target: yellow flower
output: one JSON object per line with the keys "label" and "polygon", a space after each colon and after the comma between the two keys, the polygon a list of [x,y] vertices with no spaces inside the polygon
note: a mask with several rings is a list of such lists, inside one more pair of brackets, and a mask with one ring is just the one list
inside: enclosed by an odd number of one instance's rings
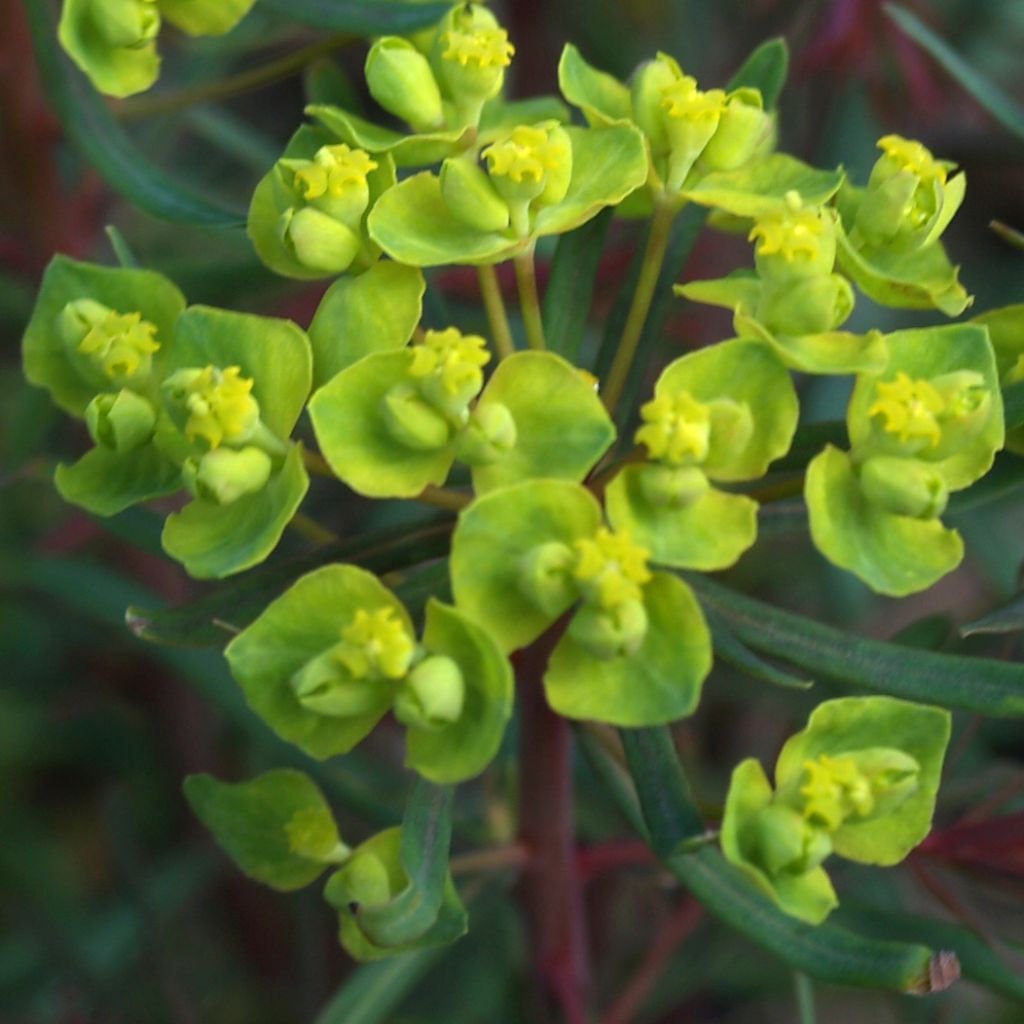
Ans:
{"label": "yellow flower", "polygon": [[804,762],[805,781],[799,792],[804,801],[803,814],[808,821],[821,825],[829,831],[836,831],[849,817],[864,817],[870,814],[874,808],[875,799],[870,779],[859,769],[854,758],[850,756],[831,757],[823,754],[814,760]]}
{"label": "yellow flower", "polygon": [[414,643],[405,626],[392,608],[384,607],[371,612],[360,608],[350,623],[341,630],[342,643],[335,648],[334,655],[356,680],[374,676],[398,680],[407,674],[414,652]]}
{"label": "yellow flower", "polygon": [[536,184],[542,182],[548,171],[560,169],[566,162],[566,150],[559,140],[552,138],[551,132],[542,127],[532,126],[518,126],[502,141],[488,146],[482,153],[492,176],[505,177],[516,183],[530,182]]}
{"label": "yellow flower", "polygon": [[188,441],[203,439],[212,450],[224,443],[236,443],[249,439],[259,424],[260,411],[258,403],[251,393],[254,383],[253,379],[242,377],[240,367],[234,366],[221,369],[210,365],[201,370],[180,370],[168,380],[173,399],[181,405],[187,413],[184,431]]}
{"label": "yellow flower", "polygon": [[486,347],[485,339],[477,335],[463,335],[457,328],[449,328],[442,331],[427,331],[422,342],[413,345],[410,350],[414,357],[410,372],[412,376],[420,378],[437,375],[440,379],[444,391],[453,396],[469,391],[475,393],[482,385],[481,367],[487,364],[491,357]]}
{"label": "yellow flower", "polygon": [[699,90],[695,77],[683,75],[662,90],[661,106],[669,118],[687,120],[693,122],[717,122],[726,107],[726,93],[719,88],[706,91]]}
{"label": "yellow flower", "polygon": [[640,412],[644,422],[635,435],[636,442],[647,447],[650,458],[660,460],[678,466],[703,462],[708,453],[711,427],[710,411],[708,406],[696,400],[686,390],[670,395],[662,394],[642,406]]}
{"label": "yellow flower", "polygon": [[312,161],[296,161],[294,166],[296,187],[301,187],[303,196],[307,201],[317,199],[325,195],[333,197],[343,197],[354,191],[360,191],[366,186],[368,174],[379,166],[368,153],[360,149],[353,149],[343,143],[320,147]]}
{"label": "yellow flower", "polygon": [[883,428],[889,433],[897,435],[900,442],[926,441],[931,448],[939,444],[943,433],[938,419],[946,410],[946,403],[939,391],[926,379],[913,380],[903,371],[899,371],[895,379],[889,382],[879,382],[876,386],[877,399],[868,409],[868,416],[881,415],[884,419]]}
{"label": "yellow flower", "polygon": [[947,163],[936,160],[928,149],[919,142],[906,139],[898,135],[890,134],[879,139],[877,146],[882,150],[889,165],[887,169],[895,172],[908,171],[923,181],[937,179],[941,184],[945,184],[947,179]]}
{"label": "yellow flower", "polygon": [[649,554],[645,548],[635,544],[626,532],[612,532],[602,526],[593,537],[575,541],[576,559],[573,575],[586,596],[608,611],[627,601],[640,600],[643,586],[652,578],[647,566]]}
{"label": "yellow flower", "polygon": [[143,318],[140,312],[120,313],[92,300],[80,300],[68,304],[64,313],[66,322],[74,324],[77,333],[83,332],[76,346],[77,352],[86,356],[111,382],[120,383],[149,372],[153,354],[161,348],[156,338],[157,327]]}
{"label": "yellow flower", "polygon": [[508,41],[508,32],[504,29],[495,27],[464,30],[454,29],[444,34],[441,41],[445,48],[441,55],[444,60],[456,62],[463,67],[471,66],[475,68],[501,68],[509,66],[516,47]]}

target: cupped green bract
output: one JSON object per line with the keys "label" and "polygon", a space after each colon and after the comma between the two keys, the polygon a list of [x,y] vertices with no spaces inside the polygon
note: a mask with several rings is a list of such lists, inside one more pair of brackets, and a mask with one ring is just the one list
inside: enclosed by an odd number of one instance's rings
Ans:
{"label": "cupped green bract", "polygon": [[[443,196],[439,177],[426,171],[402,182],[382,196],[370,213],[368,223],[371,237],[395,260],[415,266],[434,266],[450,264],[493,264],[509,258],[529,244],[512,231],[482,231],[454,217]],[[572,147],[572,173],[567,192],[561,201],[539,209],[530,237],[568,232],[596,215],[602,207],[615,205],[646,181],[647,167],[643,136],[631,125],[614,125],[594,129],[566,128]]]}
{"label": "cupped green bract", "polygon": [[94,0],[64,0],[58,30],[58,37],[61,45],[81,71],[85,73],[97,90],[107,95],[122,98],[147,90],[159,77],[161,59],[156,48],[156,35],[159,29],[159,14],[155,5],[137,1],[139,23],[135,33],[126,32],[123,40],[115,42],[103,24],[106,14],[101,5]]}
{"label": "cupped green bract", "polygon": [[561,544],[571,547],[574,541],[593,535],[601,523],[601,509],[595,498],[580,485],[564,481],[536,480],[499,489],[477,499],[461,513],[452,540],[450,570],[456,605],[488,630],[503,651],[515,650],[533,641],[574,603],[575,595],[543,610],[524,592],[523,575],[528,572],[530,555],[544,544]]}
{"label": "cupped green bract", "polygon": [[478,410],[499,402],[507,408],[515,422],[516,438],[514,446],[494,462],[472,467],[473,488],[481,494],[502,486],[537,477],[581,481],[615,440],[615,428],[593,386],[566,360],[549,352],[521,352],[511,356],[500,363],[480,397]]}
{"label": "cupped green bract", "polygon": [[[1024,310],[1024,304],[1017,304],[990,311],[973,318],[971,322],[987,328],[995,355],[1000,382],[1004,386],[1024,379]],[[1024,454],[1024,425],[1008,430],[1005,441],[1006,449],[1017,454]]]}
{"label": "cupped green bract", "polygon": [[805,487],[805,498],[810,516],[811,536],[817,548],[833,563],[854,573],[877,592],[893,596],[902,596],[925,589],[957,567],[964,556],[963,542],[957,531],[946,528],[938,518],[921,519],[893,513],[870,502],[862,489],[850,454],[829,446],[808,465]]}
{"label": "cupped green bract", "polygon": [[391,610],[412,637],[412,624],[403,606],[372,574],[352,566],[329,565],[299,579],[226,647],[225,656],[251,707],[275,732],[317,760],[348,752],[371,731],[392,703],[393,687],[382,681],[379,704],[363,713],[348,717],[330,716],[311,711],[301,704],[291,685],[292,677],[311,661],[338,643],[342,629],[349,624],[360,610],[371,613],[383,609]]}
{"label": "cupped green bract", "polygon": [[156,445],[146,444],[131,451],[120,453],[98,446],[91,449],[72,465],[59,464],[55,472],[54,481],[58,491],[65,500],[98,516],[112,516],[135,504],[173,493],[181,489],[182,484],[180,467],[172,461]]}
{"label": "cupped green bract", "polygon": [[549,705],[560,714],[573,719],[593,720],[626,727],[641,727],[665,724],[693,713],[699,701],[703,682],[711,669],[712,657],[710,635],[700,607],[690,588],[675,576],[657,572],[644,588],[643,599],[649,623],[642,644],[633,654],[607,659],[598,659],[572,637],[570,630],[561,638],[550,659],[543,681]]}
{"label": "cupped green bract", "polygon": [[735,865],[785,912],[811,924],[821,924],[839,903],[827,873],[820,865],[804,870],[785,870],[770,873],[764,865],[761,844],[760,816],[772,806],[774,795],[770,782],[759,762],[751,758],[740,763],[734,770],[730,782],[720,834],[721,847],[726,859]]}
{"label": "cupped green bract", "polygon": [[189,574],[197,578],[220,578],[240,572],[264,561],[279,543],[282,534],[301,504],[309,485],[300,445],[292,445],[282,464],[259,491],[242,496],[229,504],[221,505],[203,498],[195,498],[179,511],[171,514],[165,522],[161,538],[164,550],[183,565]]}
{"label": "cupped green bract", "polygon": [[363,275],[340,277],[327,291],[319,306],[308,331],[313,353],[313,385],[316,389],[331,380],[335,375],[371,353],[402,348],[408,343],[421,317],[425,282],[420,270],[388,261],[375,263]]}
{"label": "cupped green bract", "polygon": [[917,309],[936,309],[951,317],[959,316],[974,301],[957,279],[959,268],[951,264],[941,243],[935,242],[913,252],[896,252],[885,250],[858,251],[852,244],[841,223],[837,229],[837,264],[864,294],[881,304],[898,308]]}
{"label": "cupped green bract", "polygon": [[463,935],[467,928],[467,915],[450,875],[446,877],[440,909],[432,925],[414,941],[399,946],[385,947],[375,944],[360,927],[358,910],[363,907],[371,908],[384,905],[404,890],[409,880],[401,861],[402,828],[395,827],[377,834],[356,848],[347,862],[327,880],[323,897],[339,912],[339,937],[342,945],[351,956],[360,961],[371,961],[428,947],[449,944]]}
{"label": "cupped green bract", "polygon": [[195,36],[222,35],[234,28],[249,12],[256,0],[158,0],[160,12],[173,24],[187,34]]}
{"label": "cupped green bract", "polygon": [[34,309],[24,335],[22,350],[25,376],[32,383],[47,390],[56,404],[71,415],[81,418],[87,405],[100,390],[117,390],[121,386],[84,378],[71,361],[59,327],[60,315],[68,303],[88,298],[122,314],[137,313],[156,327],[155,339],[162,346],[153,356],[153,377],[158,379],[170,348],[175,324],[186,305],[185,298],[173,283],[158,273],[136,269],[110,268],[57,255],[51,261],[43,277]]}
{"label": "cupped green bract", "polygon": [[440,729],[408,728],[406,763],[425,778],[437,783],[457,783],[478,775],[496,755],[512,712],[514,687],[511,666],[489,633],[457,609],[443,604],[432,598],[427,606],[423,644],[428,654],[448,656],[459,666],[465,686],[465,702],[458,720]]}
{"label": "cupped green bract", "polygon": [[806,762],[827,754],[830,758],[863,750],[890,748],[912,757],[918,764],[914,790],[886,812],[885,808],[863,819],[849,818],[832,835],[833,848],[837,855],[867,864],[892,865],[902,861],[929,833],[951,728],[951,713],[936,707],[908,702],[885,696],[832,699],[822,704],[811,715],[805,729],[791,737],[784,745],[775,767],[776,785],[780,791],[797,786]]}
{"label": "cupped green bract", "polygon": [[280,891],[301,889],[323,873],[327,865],[344,861],[351,851],[341,842],[331,810],[319,789],[307,775],[296,770],[282,769],[267,772],[247,782],[227,783],[206,774],[191,775],[185,779],[184,791],[193,812],[213,834],[217,842],[247,876]]}
{"label": "cupped green bract", "polygon": [[309,413],[320,449],[336,475],[356,491],[370,497],[414,497],[429,484],[443,484],[455,458],[450,436],[437,447],[413,448],[397,439],[388,421],[385,399],[391,390],[407,381],[415,357],[409,349],[371,354],[339,373],[315,393],[309,403]]}
{"label": "cupped green bract", "polygon": [[567,42],[563,49],[558,68],[559,86],[562,93],[569,102],[581,110],[591,125],[605,125],[632,118],[632,103],[629,87],[613,76],[594,67],[587,62],[573,44]]}
{"label": "cupped green bract", "polygon": [[[284,241],[281,225],[283,215],[303,202],[297,191],[288,187],[276,163],[257,185],[249,208],[247,232],[259,257],[269,269],[284,276],[312,281],[336,275],[332,272],[311,267],[300,261]],[[312,160],[320,148],[336,141],[322,129],[304,125],[292,136],[281,159]],[[367,211],[371,210],[377,199],[395,184],[395,165],[389,154],[382,153],[377,156],[378,167],[368,173],[369,199]],[[367,213],[363,213],[360,226],[361,244],[349,268],[354,272],[364,270],[378,260],[379,251],[366,234]]]}
{"label": "cupped green bract", "polygon": [[913,379],[933,380],[945,375],[966,372],[977,375],[988,402],[986,417],[962,442],[951,449],[945,442],[935,447],[927,446],[916,452],[916,457],[925,461],[943,476],[950,490],[963,489],[981,477],[991,468],[996,452],[1002,448],[1004,440],[1002,399],[993,348],[986,329],[975,324],[966,323],[896,332],[885,336],[890,358],[885,370],[879,374],[863,374],[858,377],[847,411],[847,425],[851,448],[859,454],[879,451],[891,454],[898,441],[884,429],[884,417],[868,413],[878,396],[878,384],[894,380],[901,372]]}

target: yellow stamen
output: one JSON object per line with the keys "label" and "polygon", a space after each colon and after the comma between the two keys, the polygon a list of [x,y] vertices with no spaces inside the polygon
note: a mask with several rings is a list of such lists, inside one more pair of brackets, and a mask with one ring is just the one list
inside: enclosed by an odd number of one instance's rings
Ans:
{"label": "yellow stamen", "polygon": [[896,164],[901,171],[909,171],[923,181],[934,178],[944,185],[947,179],[947,171],[943,164],[935,159],[929,150],[919,142],[906,139],[898,135],[891,134],[880,138],[877,144],[887,157]]}
{"label": "yellow stamen", "polygon": [[350,623],[341,630],[342,643],[335,649],[335,656],[356,680],[378,675],[398,680],[406,675],[414,652],[414,641],[392,607],[386,607],[370,612],[360,608]]}
{"label": "yellow stamen", "polygon": [[635,544],[626,532],[613,533],[602,526],[593,537],[575,541],[577,560],[572,574],[584,591],[603,608],[610,610],[629,600],[640,600],[643,585],[651,580],[651,574],[647,567],[649,552],[644,548]]}
{"label": "yellow stamen", "polygon": [[804,762],[805,782],[799,791],[804,801],[803,814],[808,821],[823,826],[829,831],[836,831],[849,817],[865,817],[873,811],[875,800],[870,779],[860,771],[854,758],[850,756],[831,757],[823,754],[814,760]]}
{"label": "yellow stamen", "polygon": [[536,183],[542,182],[547,171],[561,168],[566,162],[565,147],[552,140],[548,131],[543,128],[531,126],[518,126],[502,141],[494,143],[483,150],[482,156],[487,160],[490,175],[506,176],[518,184],[526,180]]}
{"label": "yellow stamen", "polygon": [[516,48],[509,42],[507,30],[500,28],[482,28],[471,31],[452,30],[444,34],[441,41],[447,47],[442,54],[443,59],[457,62],[463,67],[471,65],[477,68],[508,67]]}
{"label": "yellow stamen", "polygon": [[439,376],[446,392],[452,395],[460,394],[469,386],[478,389],[482,384],[481,368],[489,362],[491,356],[487,349],[485,339],[477,335],[464,335],[454,327],[441,331],[429,330],[425,334],[422,342],[413,345],[410,350],[414,357],[410,372],[412,376],[421,378],[435,374]]}
{"label": "yellow stamen", "polygon": [[650,458],[664,461],[674,465],[700,463],[707,457],[710,438],[710,411],[708,406],[696,400],[685,390],[671,395],[662,394],[642,406],[640,412],[644,422],[635,435],[636,442],[647,447]]}
{"label": "yellow stamen", "polygon": [[939,418],[946,410],[946,403],[942,396],[928,380],[922,379],[913,380],[901,370],[891,382],[879,382],[876,386],[877,399],[868,409],[868,416],[881,415],[885,420],[883,427],[889,433],[897,435],[901,442],[925,440],[931,448],[939,444],[942,434]]}
{"label": "yellow stamen", "polygon": [[361,149],[353,149],[344,143],[320,147],[312,161],[301,161],[295,172],[296,186],[303,189],[303,197],[307,200],[317,199],[326,194],[335,197],[343,196],[353,190],[365,187],[368,174],[380,165]]}

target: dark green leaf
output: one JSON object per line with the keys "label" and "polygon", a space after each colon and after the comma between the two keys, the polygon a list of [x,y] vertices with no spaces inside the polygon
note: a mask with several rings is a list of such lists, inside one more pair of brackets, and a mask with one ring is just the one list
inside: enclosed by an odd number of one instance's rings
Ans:
{"label": "dark green leaf", "polygon": [[686,576],[703,603],[722,616],[740,640],[757,651],[781,658],[815,677],[826,678],[903,698],[998,717],[1024,716],[1024,665],[909,649],[881,641],[856,636],[740,594],[698,575]]}
{"label": "dark green leaf", "polygon": [[1001,634],[1017,632],[1024,629],[1024,595],[1018,595],[1008,603],[993,611],[960,627],[960,634],[964,637],[980,633]]}
{"label": "dark green leaf", "polygon": [[1024,424],[1024,380],[1019,380],[1004,386],[1002,390],[1004,409],[1004,417],[1005,427],[1008,431]]}
{"label": "dark green leaf", "polygon": [[997,455],[992,469],[976,483],[966,490],[957,492],[951,496],[947,509],[947,515],[955,515],[1000,499],[1024,487],[1024,458],[1010,453],[1002,452]]}
{"label": "dark green leaf", "polygon": [[418,528],[406,525],[323,546],[306,554],[264,566],[184,606],[161,610],[130,606],[124,618],[136,635],[153,642],[183,646],[220,646],[255,619],[266,606],[297,578],[322,565],[332,562],[349,562],[378,573],[383,573],[443,555],[447,550],[452,524],[450,520],[434,520]]}
{"label": "dark green leaf", "polygon": [[245,213],[224,208],[198,195],[189,187],[153,164],[116,121],[103,99],[60,51],[56,42],[56,28],[48,4],[43,0],[26,0],[26,7],[38,66],[49,100],[67,135],[98,173],[121,195],[154,216],[168,221],[212,227],[244,226]]}
{"label": "dark green leaf", "polygon": [[776,37],[765,42],[756,48],[733,76],[728,85],[729,90],[745,87],[759,88],[764,99],[765,109],[771,111],[776,107],[787,77],[789,60],[789,54],[786,42],[782,37]]}
{"label": "dark green leaf", "polygon": [[924,24],[911,12],[896,4],[887,4],[884,9],[886,14],[912,39],[928,52],[970,95],[1002,125],[1020,138],[1024,138],[1024,110],[994,83],[969,64],[939,36]]}
{"label": "dark green leaf", "polygon": [[613,211],[609,207],[586,224],[560,237],[552,260],[550,276],[544,300],[544,322],[550,347],[574,363],[578,356],[595,286],[595,280],[605,238],[613,217]]}
{"label": "dark green leaf", "polygon": [[704,610],[712,635],[715,655],[727,664],[753,678],[786,688],[807,689],[813,685],[813,681],[797,677],[764,660],[740,642],[726,623],[723,617],[706,606]]}
{"label": "dark green leaf", "polygon": [[360,928],[375,945],[383,947],[401,946],[415,941],[426,933],[436,921],[443,901],[448,869],[453,791],[451,786],[436,786],[418,779],[410,795],[402,825],[401,862],[409,880],[407,887],[384,906],[361,906],[357,912]]}
{"label": "dark green leaf", "polygon": [[828,443],[843,449],[848,447],[846,424],[842,421],[822,421],[802,424],[798,427],[789,451],[786,455],[772,464],[771,471],[784,471],[804,468]]}
{"label": "dark green leaf", "polygon": [[402,34],[426,27],[438,21],[450,9],[448,4],[419,4],[373,0],[354,2],[347,0],[262,0],[261,6],[290,20],[297,21],[314,27],[364,35]]}

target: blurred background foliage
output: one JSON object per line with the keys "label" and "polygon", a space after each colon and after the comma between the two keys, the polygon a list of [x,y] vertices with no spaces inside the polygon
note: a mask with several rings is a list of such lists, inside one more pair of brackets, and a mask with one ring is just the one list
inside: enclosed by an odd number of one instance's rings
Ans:
{"label": "blurred background foliage", "polygon": [[[116,224],[143,263],[170,275],[193,301],[309,320],[324,288],[276,280],[257,262],[242,230],[211,230],[163,223],[120,200],[64,139],[36,77],[22,0],[0,0],[0,424],[0,1021],[290,1024],[531,1022],[529,959],[515,900],[515,870],[481,871],[467,851],[510,841],[516,820],[513,744],[480,781],[459,791],[455,866],[471,911],[471,933],[454,947],[355,971],[337,945],[330,913],[313,892],[281,897],[245,880],[214,847],[183,804],[180,779],[193,770],[239,779],[273,766],[297,763],[313,773],[335,806],[349,843],[399,818],[408,780],[388,732],[336,763],[310,766],[249,713],[217,650],[145,645],[124,626],[125,607],[182,604],[206,591],[159,555],[159,516],[137,509],[102,523],[61,503],[50,483],[53,465],[83,449],[84,434],[20,379],[19,342],[41,270],[54,251],[112,263],[104,225]],[[862,181],[875,158],[875,140],[888,131],[912,136],[967,169],[968,197],[947,238],[979,311],[1024,300],[1024,255],[988,229],[993,218],[1024,229],[1024,140],[998,124],[872,0],[518,0],[498,6],[518,50],[511,81],[513,96],[555,91],[560,45],[575,40],[589,60],[623,77],[658,48],[671,53],[707,87],[723,83],[757,42],[784,34],[794,59],[781,107],[781,147],[816,165],[841,164]],[[967,981],[927,1000],[815,986],[818,1020],[842,1022],[1020,1022],[1024,1014],[1024,745],[1018,725],[958,716],[934,837],[899,870],[848,869],[836,878],[846,919],[892,931],[894,910],[960,923],[975,932],[982,959],[1002,966],[994,992]],[[310,95],[371,109],[359,75],[366,43],[304,29],[259,4],[250,18],[223,39],[168,39],[163,77],[155,91],[112,108],[143,154],[196,189],[239,211],[296,126]],[[796,1022],[799,986],[781,964],[714,922],[655,870],[581,757],[578,821],[603,1022]],[[766,513],[760,543],[725,580],[735,587],[850,630],[928,647],[1013,657],[1020,653],[1012,637],[958,639],[958,626],[1013,597],[1024,552],[1020,491],[959,514],[970,554],[961,570],[914,600],[882,600],[816,555],[798,522]],[[752,754],[769,760],[814,704],[840,690],[821,683],[809,693],[771,689],[720,666],[697,715],[675,730],[680,751],[712,815],[735,762]],[[1010,95],[1024,96],[1024,6],[1016,0],[936,0],[911,6],[969,62]],[[367,503],[326,486],[313,492],[311,512],[341,534],[398,522],[399,503]],[[648,377],[683,351],[729,335],[728,318],[677,302]],[[433,274],[431,318],[483,328],[473,274],[452,270]],[[637,225],[615,224],[600,266],[591,341],[637,246]],[[743,240],[708,234],[690,260],[686,276],[715,277],[748,258]],[[817,379],[801,386],[806,419],[838,419],[846,402],[843,386]],[[929,322],[860,301],[855,329]],[[237,76],[270,63],[282,73],[249,91]],[[288,58],[309,46],[305,67]]]}

